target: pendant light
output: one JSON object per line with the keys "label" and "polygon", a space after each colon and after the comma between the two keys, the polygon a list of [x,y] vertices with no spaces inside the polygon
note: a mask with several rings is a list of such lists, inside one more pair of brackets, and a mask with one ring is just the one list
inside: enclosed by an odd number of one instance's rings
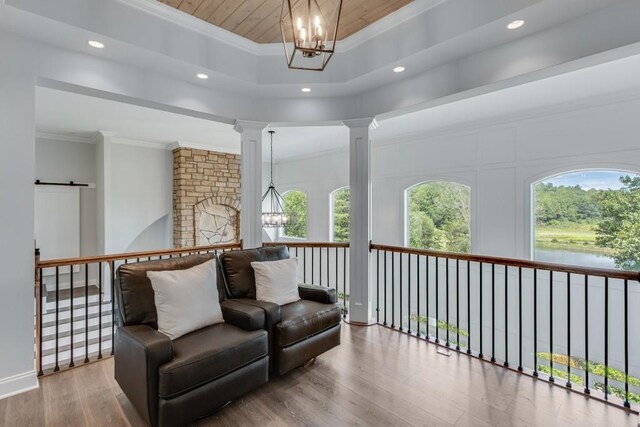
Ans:
{"label": "pendant light", "polygon": [[284,201],[282,197],[275,187],[273,180],[273,135],[276,131],[270,130],[270,183],[267,191],[263,194],[262,199],[263,209],[265,209],[265,201],[267,201],[269,211],[262,211],[262,226],[265,228],[279,228],[288,226],[294,224],[296,220],[295,215],[285,213],[284,208]]}

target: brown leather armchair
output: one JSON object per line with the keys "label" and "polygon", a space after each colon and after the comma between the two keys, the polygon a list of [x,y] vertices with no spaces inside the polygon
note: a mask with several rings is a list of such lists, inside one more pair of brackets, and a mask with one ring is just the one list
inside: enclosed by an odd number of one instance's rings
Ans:
{"label": "brown leather armchair", "polygon": [[268,381],[268,344],[264,312],[255,306],[247,310],[247,305],[234,301],[224,301],[224,289],[220,283],[218,288],[225,323],[208,326],[173,340],[158,331],[157,318],[153,290],[146,271],[186,269],[212,259],[213,255],[191,255],[186,257],[124,265],[119,267],[115,287],[118,305],[118,314],[119,325],[115,340],[115,378],[125,394],[144,419],[152,426],[164,426],[183,425],[209,414],[234,399]]}
{"label": "brown leather armchair", "polygon": [[268,302],[256,300],[255,274],[250,262],[259,261],[271,261],[289,258],[288,249],[284,246],[225,252],[219,256],[219,282],[224,282],[225,290],[228,300],[242,304],[242,310],[253,310],[257,308],[263,311],[265,318],[265,329],[269,335],[270,370],[281,375],[301,365],[340,344],[340,326],[341,318],[340,309],[336,302],[336,294],[335,289],[312,285],[301,284],[298,289],[301,300],[282,306]]}

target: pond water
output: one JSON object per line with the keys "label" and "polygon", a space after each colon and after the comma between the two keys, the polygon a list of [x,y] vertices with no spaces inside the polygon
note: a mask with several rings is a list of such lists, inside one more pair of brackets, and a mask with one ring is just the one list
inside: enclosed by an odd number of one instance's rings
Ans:
{"label": "pond water", "polygon": [[606,255],[584,252],[555,249],[539,249],[535,248],[535,260],[537,261],[550,262],[564,264],[584,266],[598,268],[607,268],[614,269],[616,268],[614,260]]}

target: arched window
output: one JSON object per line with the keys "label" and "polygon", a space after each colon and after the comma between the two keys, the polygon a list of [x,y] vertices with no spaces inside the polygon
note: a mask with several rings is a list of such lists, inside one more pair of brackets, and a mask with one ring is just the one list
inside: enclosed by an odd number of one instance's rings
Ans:
{"label": "arched window", "polygon": [[471,251],[470,234],[471,202],[469,186],[446,181],[433,181],[419,184],[408,189],[406,193],[407,215],[406,239],[408,246],[414,248],[438,250],[466,253]]}
{"label": "arched window", "polygon": [[285,237],[306,239],[308,234],[307,225],[308,202],[306,193],[298,190],[287,191],[283,196],[284,204],[283,208],[285,213],[291,216],[295,216],[296,220],[294,224],[284,227],[282,234]]}
{"label": "arched window", "polygon": [[534,208],[533,212],[534,244],[533,256],[535,260],[607,268],[640,269],[640,195],[640,175],[611,170],[590,170],[570,172],[546,178],[533,184]]}
{"label": "arched window", "polygon": [[350,189],[347,187],[343,187],[331,193],[332,234],[332,241],[337,242],[349,242],[350,206]]}

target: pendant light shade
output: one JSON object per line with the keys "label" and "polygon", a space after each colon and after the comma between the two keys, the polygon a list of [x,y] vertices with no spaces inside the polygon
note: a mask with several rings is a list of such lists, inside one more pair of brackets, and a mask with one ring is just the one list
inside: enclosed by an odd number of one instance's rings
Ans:
{"label": "pendant light shade", "polygon": [[265,205],[268,205],[268,211],[262,211],[262,226],[265,228],[279,228],[289,226],[294,224],[296,220],[294,213],[286,213],[284,209],[284,201],[282,197],[275,187],[273,180],[273,135],[276,131],[270,130],[270,183],[267,191],[263,194],[262,199],[263,209],[265,209]]}

